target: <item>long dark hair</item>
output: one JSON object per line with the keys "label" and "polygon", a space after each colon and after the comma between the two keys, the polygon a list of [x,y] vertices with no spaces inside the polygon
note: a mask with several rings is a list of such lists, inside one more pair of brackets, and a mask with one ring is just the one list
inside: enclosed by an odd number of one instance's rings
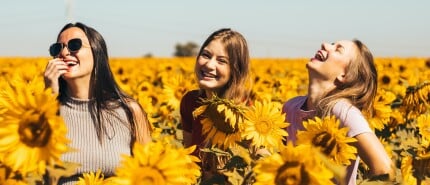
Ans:
{"label": "long dark hair", "polygon": [[234,100],[238,102],[248,101],[251,87],[250,72],[250,57],[248,48],[247,43],[245,39],[240,33],[229,28],[223,28],[214,32],[207,38],[203,44],[200,49],[196,61],[200,57],[205,47],[215,40],[219,40],[224,46],[229,58],[229,63],[231,70],[231,75],[229,80],[225,86],[221,90],[221,91],[216,95],[220,97]]}
{"label": "long dark hair", "polygon": [[[124,109],[130,126],[133,143],[136,139],[136,135],[135,131],[136,127],[136,120],[132,111],[127,102],[129,102],[133,99],[121,90],[115,80],[109,64],[109,61],[106,44],[101,34],[94,29],[82,23],[78,22],[76,23],[69,23],[63,27],[57,37],[58,40],[62,32],[70,28],[75,27],[79,28],[84,32],[88,39],[93,54],[94,66],[91,73],[90,88],[90,93],[91,97],[90,98],[95,100],[90,102],[90,111],[94,121],[99,141],[103,143],[103,137],[106,133],[106,127],[108,123],[103,122],[103,110],[110,111],[119,106]],[[65,103],[67,99],[67,82],[61,78],[59,80],[59,92],[58,99],[61,103]],[[112,106],[113,104],[118,106]]]}

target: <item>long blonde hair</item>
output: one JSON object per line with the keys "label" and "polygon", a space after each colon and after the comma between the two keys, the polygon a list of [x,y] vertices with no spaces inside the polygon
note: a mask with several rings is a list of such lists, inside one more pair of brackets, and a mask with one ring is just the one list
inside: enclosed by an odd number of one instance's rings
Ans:
{"label": "long blonde hair", "polygon": [[348,100],[354,106],[363,111],[366,111],[369,115],[373,115],[373,101],[376,95],[377,87],[377,73],[372,54],[366,45],[364,45],[361,41],[354,39],[353,42],[357,47],[358,52],[355,58],[351,61],[349,63],[346,70],[345,82],[337,84],[336,88],[325,95],[319,102],[316,109],[318,116],[326,116],[331,115],[331,112],[334,106],[339,100],[344,99]]}

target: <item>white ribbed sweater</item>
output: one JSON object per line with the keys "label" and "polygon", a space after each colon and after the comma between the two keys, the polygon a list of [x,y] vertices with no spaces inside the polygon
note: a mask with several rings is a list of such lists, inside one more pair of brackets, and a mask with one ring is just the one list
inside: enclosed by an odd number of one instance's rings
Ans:
{"label": "white ribbed sweater", "polygon": [[[102,120],[108,125],[106,130],[107,134],[104,135],[102,145],[98,140],[95,127],[95,124],[91,117],[90,110],[90,100],[82,100],[73,98],[69,98],[60,108],[60,114],[63,118],[68,130],[67,133],[67,138],[71,139],[70,147],[77,150],[76,152],[69,152],[64,154],[61,158],[64,161],[82,164],[77,170],[76,174],[88,173],[92,171],[96,172],[99,168],[106,177],[113,175],[116,167],[117,167],[122,159],[120,154],[125,154],[130,155],[130,151],[131,133],[129,124],[125,113],[123,109],[118,108],[111,112],[110,113],[104,112],[106,119]],[[61,179],[59,184],[67,185],[76,184],[77,176],[73,178],[65,178]]]}

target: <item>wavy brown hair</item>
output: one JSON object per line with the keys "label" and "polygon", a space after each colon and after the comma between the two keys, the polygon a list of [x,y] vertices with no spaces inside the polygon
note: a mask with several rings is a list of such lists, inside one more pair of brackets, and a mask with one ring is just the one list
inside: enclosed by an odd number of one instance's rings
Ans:
{"label": "wavy brown hair", "polygon": [[337,84],[336,88],[325,95],[319,102],[317,106],[317,112],[318,116],[325,116],[330,115],[333,108],[337,101],[344,99],[348,100],[354,106],[372,116],[373,112],[373,101],[376,95],[377,87],[377,73],[376,68],[374,64],[374,59],[372,54],[366,45],[364,45],[361,41],[354,39],[353,42],[356,46],[358,52],[354,59],[351,60],[346,68],[345,81],[342,83]]}
{"label": "wavy brown hair", "polygon": [[225,86],[218,92],[217,91],[217,96],[222,98],[231,99],[237,102],[244,102],[248,101],[251,87],[250,72],[250,57],[247,43],[244,37],[239,33],[229,28],[223,28],[216,31],[209,36],[206,40],[201,47],[197,56],[197,60],[202,53],[205,47],[215,40],[219,40],[223,44],[228,55],[230,68],[231,68],[231,75],[229,80]]}

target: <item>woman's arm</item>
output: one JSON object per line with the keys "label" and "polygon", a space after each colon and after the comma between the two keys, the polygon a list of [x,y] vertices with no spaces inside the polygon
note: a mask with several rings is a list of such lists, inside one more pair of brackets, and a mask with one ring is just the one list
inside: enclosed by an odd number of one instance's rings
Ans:
{"label": "woman's arm", "polygon": [[360,110],[353,106],[347,101],[340,101],[333,107],[333,114],[341,120],[343,126],[349,127],[348,136],[356,138],[358,140],[353,144],[357,148],[358,154],[365,164],[370,168],[370,172],[372,176],[376,176],[386,174],[390,175],[390,178],[394,178],[394,173],[393,164],[391,160],[385,150],[382,144],[374,133],[370,128],[366,119],[362,114]]}
{"label": "woman's arm", "polygon": [[358,140],[355,144],[357,150],[360,157],[370,169],[371,176],[376,176],[381,175],[388,174],[390,178],[394,178],[394,173],[393,164],[391,160],[387,154],[383,146],[379,140],[374,133],[365,132],[354,137]]}

